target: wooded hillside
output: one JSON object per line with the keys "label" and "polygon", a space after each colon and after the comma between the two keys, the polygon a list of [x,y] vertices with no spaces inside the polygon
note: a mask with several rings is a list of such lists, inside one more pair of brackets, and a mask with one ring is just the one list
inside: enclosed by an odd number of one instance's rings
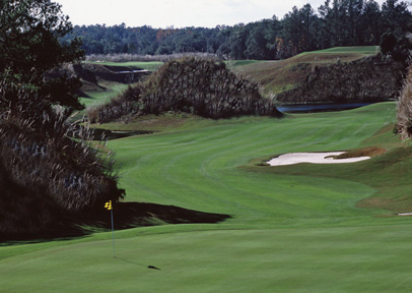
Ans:
{"label": "wooded hillside", "polygon": [[[86,54],[104,54],[123,53],[143,55],[151,55],[196,52],[203,52],[216,54],[222,58],[239,59],[284,59],[302,52],[341,46],[361,46],[380,45],[382,34],[387,33],[397,41],[402,42],[405,34],[411,26],[412,15],[408,8],[408,2],[393,0],[386,0],[381,7],[376,1],[353,0],[327,1],[317,9],[308,4],[300,8],[294,6],[292,11],[280,18],[275,15],[270,19],[266,19],[252,23],[229,26],[217,26],[213,28],[194,27],[178,28],[153,28],[149,26],[135,27],[128,27],[124,24],[109,26],[101,25],[75,26],[72,35],[81,37]],[[67,35],[66,40],[71,37]]]}

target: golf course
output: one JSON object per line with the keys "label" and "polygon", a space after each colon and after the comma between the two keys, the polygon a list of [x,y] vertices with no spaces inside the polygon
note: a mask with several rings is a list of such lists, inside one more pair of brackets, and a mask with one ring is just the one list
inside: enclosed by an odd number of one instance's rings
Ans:
{"label": "golf course", "polygon": [[[299,114],[287,114],[284,118],[246,117],[215,120],[186,115],[170,115],[150,116],[130,124],[114,123],[97,126],[112,130],[153,130],[153,134],[137,135],[108,141],[106,148],[115,152],[121,187],[126,190],[126,201],[182,208],[198,212],[226,215],[228,219],[212,224],[169,224],[159,221],[150,226],[115,231],[114,247],[111,229],[97,230],[88,236],[69,239],[6,243],[0,245],[0,292],[245,292],[407,292],[411,287],[412,225],[410,217],[397,214],[412,212],[412,202],[410,194],[412,166],[410,145],[393,134],[397,105],[393,102],[384,102],[348,111]],[[271,167],[264,162],[282,154],[296,152],[350,151],[356,154],[373,147],[386,150],[365,161],[346,164],[305,164]],[[113,216],[116,223],[116,208]]]}

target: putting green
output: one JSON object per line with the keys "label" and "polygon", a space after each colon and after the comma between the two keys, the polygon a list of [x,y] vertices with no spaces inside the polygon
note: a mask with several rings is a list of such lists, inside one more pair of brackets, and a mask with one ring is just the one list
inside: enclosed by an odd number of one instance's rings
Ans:
{"label": "putting green", "polygon": [[[182,127],[150,135],[136,136],[110,141],[108,147],[116,151],[121,178],[120,185],[127,190],[127,200],[170,205],[206,212],[229,214],[233,218],[218,224],[189,224],[148,227],[116,231],[116,259],[112,254],[111,232],[94,234],[87,238],[29,244],[25,243],[0,247],[0,292],[275,292],[407,292],[412,285],[410,258],[411,254],[412,228],[411,218],[394,216],[394,212],[382,209],[357,207],[360,200],[386,193],[388,187],[393,196],[408,190],[407,180],[395,181],[403,176],[409,178],[411,159],[406,156],[400,163],[395,155],[399,144],[390,131],[382,131],[383,127],[389,128],[395,117],[395,103],[384,103],[350,111],[318,114],[292,115],[280,120],[266,118],[248,117],[217,121],[205,120],[189,123]],[[372,145],[388,148],[387,154],[362,162],[329,166],[306,164],[277,167],[257,166],[264,161],[281,153],[347,150]],[[161,270],[148,269],[149,264]]]}

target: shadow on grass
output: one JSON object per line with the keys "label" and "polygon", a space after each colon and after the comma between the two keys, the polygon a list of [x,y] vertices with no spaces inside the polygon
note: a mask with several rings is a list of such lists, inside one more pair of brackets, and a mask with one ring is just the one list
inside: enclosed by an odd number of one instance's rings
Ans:
{"label": "shadow on grass", "polygon": [[161,269],[157,267],[152,265],[148,265],[139,263],[124,259],[125,258],[114,257],[114,259],[130,264],[139,266],[149,269],[158,270],[160,271]]}
{"label": "shadow on grass", "polygon": [[[114,205],[113,209],[115,221],[114,222],[115,229],[124,229],[142,226],[151,226],[165,224],[178,224],[201,223],[218,223],[232,217],[231,216],[222,214],[208,213],[171,206],[147,203],[125,202],[127,203],[118,203]],[[110,212],[102,208],[90,215],[85,222],[91,224],[91,227],[95,226],[108,229],[111,229]]]}
{"label": "shadow on grass", "polygon": [[[117,203],[113,206],[114,218],[114,225],[116,230],[148,226],[152,226],[166,224],[200,224],[204,223],[212,224],[221,222],[232,217],[224,214],[208,213],[171,206],[147,203],[125,202],[127,203]],[[56,241],[63,241],[87,236],[97,231],[107,231],[111,229],[111,219],[110,212],[102,207],[82,214],[81,216],[77,215],[75,220],[72,219],[58,224],[51,229],[37,233],[29,234],[4,234],[0,235],[0,247],[5,246],[32,243],[46,242],[51,240]]]}

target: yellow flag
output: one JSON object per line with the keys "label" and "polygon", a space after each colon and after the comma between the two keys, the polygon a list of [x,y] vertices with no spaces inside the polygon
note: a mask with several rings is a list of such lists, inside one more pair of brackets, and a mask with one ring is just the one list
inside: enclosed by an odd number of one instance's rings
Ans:
{"label": "yellow flag", "polygon": [[112,210],[112,201],[110,200],[107,202],[106,202],[104,207],[108,210]]}

